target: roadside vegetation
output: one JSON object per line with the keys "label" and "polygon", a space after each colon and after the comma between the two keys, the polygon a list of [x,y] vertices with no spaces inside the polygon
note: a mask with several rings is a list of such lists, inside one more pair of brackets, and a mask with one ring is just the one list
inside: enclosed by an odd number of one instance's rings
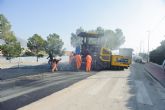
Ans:
{"label": "roadside vegetation", "polygon": [[161,65],[165,59],[165,40],[163,40],[162,42],[161,40],[160,46],[150,52],[150,56],[148,57],[150,57],[150,61],[154,63],[160,64]]}
{"label": "roadside vegetation", "polygon": [[[27,48],[23,48],[22,49],[21,44],[17,39],[17,38],[14,33],[11,29],[11,25],[10,23],[4,15],[0,14],[0,41],[1,39],[4,43],[0,45],[0,49],[4,57],[6,57],[6,59],[9,59],[22,56],[36,56],[38,62],[38,58],[42,57],[50,53],[54,55],[52,56],[62,56],[64,52],[64,51],[63,47],[64,43],[58,34],[54,33],[49,34],[45,40],[40,34],[36,33],[32,36],[27,39]],[[86,31],[82,28],[81,27],[77,29],[75,33],[71,33],[71,45],[74,47],[80,46],[82,40],[81,38],[77,36],[80,32],[87,32],[96,33],[102,35],[101,42],[101,46],[112,50],[117,49],[125,42],[125,37],[121,29],[117,29],[114,31],[109,29],[105,29],[101,27],[97,27],[96,29]],[[96,43],[96,41],[89,41],[92,43]]]}
{"label": "roadside vegetation", "polygon": [[[27,43],[27,49],[21,47],[21,44],[14,33],[11,29],[11,24],[3,14],[0,14],[0,38],[1,42],[0,49],[4,57],[6,57],[7,60],[11,60],[9,59],[22,56],[36,56],[38,62],[38,58],[42,57],[52,52],[53,56],[62,56],[64,52],[64,51],[63,47],[64,43],[58,34],[54,33],[48,35],[47,38],[48,39],[42,39],[44,38],[40,35],[36,33],[32,36],[28,38]],[[104,47],[108,48],[112,50],[117,49],[125,42],[125,37],[121,29],[117,29],[114,31],[109,29],[105,29],[101,27],[97,27],[96,29],[90,30],[85,31],[84,29],[80,27],[81,28],[76,29],[76,31],[75,33],[71,33],[71,45],[74,47],[80,46],[82,41],[81,37],[76,36],[81,32],[88,32],[95,33],[99,34],[103,36],[101,40],[101,46]],[[149,57],[150,57],[150,61],[158,64],[162,64],[162,63],[165,58],[165,40],[164,40],[160,43],[161,45],[160,46],[150,52]],[[147,54],[140,53],[142,54],[139,55],[145,59],[147,59]],[[95,43],[95,41],[91,41],[91,43]]]}
{"label": "roadside vegetation", "polygon": [[[82,42],[82,38],[77,36],[80,32],[88,32],[100,34],[102,36],[101,39],[101,45],[100,43],[101,47],[103,47],[108,48],[112,50],[118,49],[123,43],[124,45],[125,40],[125,36],[124,36],[122,31],[121,29],[117,29],[114,31],[109,29],[105,29],[101,27],[97,27],[96,29],[92,30],[85,31],[84,29],[80,27],[80,28],[77,29],[76,32],[71,34],[71,45],[74,47],[80,46],[80,45]],[[91,43],[95,43],[95,41],[91,41]]]}
{"label": "roadside vegetation", "polygon": [[62,51],[64,51],[63,47],[64,43],[63,42],[61,38],[60,40],[60,36],[55,33],[51,34],[48,35],[46,40],[41,36],[38,34],[37,33],[33,35],[34,36],[28,38],[27,43],[27,48],[29,49],[22,48],[20,43],[15,35],[13,31],[11,31],[11,25],[10,23],[4,15],[0,14],[0,39],[3,43],[0,45],[0,49],[4,57],[6,57],[7,60],[9,60],[16,57],[25,56],[36,56],[38,62],[38,58],[43,57],[45,55],[49,54],[50,52],[54,55],[52,56],[62,56],[64,52]]}
{"label": "roadside vegetation", "polygon": [[21,50],[21,47],[20,42],[18,42],[16,37],[13,31],[11,31],[11,25],[9,21],[1,14],[0,17],[0,39],[4,42],[1,46],[0,44],[0,48],[2,52],[2,53],[7,59],[11,59],[12,57],[16,57],[20,56],[22,48]]}

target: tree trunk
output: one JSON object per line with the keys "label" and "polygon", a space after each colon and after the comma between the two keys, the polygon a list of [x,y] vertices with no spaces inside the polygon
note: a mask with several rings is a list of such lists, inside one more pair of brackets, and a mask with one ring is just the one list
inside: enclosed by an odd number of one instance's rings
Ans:
{"label": "tree trunk", "polygon": [[38,61],[38,55],[37,57],[37,63]]}
{"label": "tree trunk", "polygon": [[38,48],[36,53],[37,61],[38,63]]}

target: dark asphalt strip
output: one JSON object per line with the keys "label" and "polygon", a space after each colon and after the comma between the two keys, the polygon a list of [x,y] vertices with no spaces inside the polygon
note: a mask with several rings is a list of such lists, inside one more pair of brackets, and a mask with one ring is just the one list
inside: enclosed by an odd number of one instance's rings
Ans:
{"label": "dark asphalt strip", "polygon": [[0,91],[0,102],[3,101],[10,99],[10,98],[25,94],[39,89],[41,88],[45,88],[44,87],[60,83],[60,82],[67,81],[69,78],[69,80],[77,78],[85,77],[86,76],[90,76],[86,74],[78,74],[76,75],[68,75],[70,76],[66,75],[64,76],[62,75],[58,77],[54,77],[46,78],[42,80],[37,81],[30,83],[21,86],[19,83],[19,85],[12,88],[9,88],[5,90]]}
{"label": "dark asphalt strip", "polygon": [[[2,91],[9,88],[14,88],[18,86],[25,86],[25,87],[33,84],[35,85],[37,83],[42,81],[43,83],[48,80],[51,80],[47,78],[51,78],[51,79],[55,80],[59,78],[59,79],[65,77],[71,77],[76,75],[80,75],[81,74],[67,73],[60,73],[56,74],[46,73],[47,74],[43,73],[45,74],[40,74],[36,76],[36,75],[23,76],[19,77],[6,80],[0,81],[0,87],[1,91]],[[28,79],[27,77],[31,77],[33,79]],[[40,77],[36,79],[35,78],[35,77]]]}
{"label": "dark asphalt strip", "polygon": [[63,89],[75,83],[88,77],[92,75],[93,74],[89,75],[79,75],[81,76],[76,75],[71,78],[68,78],[64,80],[60,81],[58,81],[60,82],[53,85],[48,86],[44,88],[31,92],[17,97],[4,101],[0,102],[0,110],[14,110],[21,107],[31,103],[42,98],[51,94],[58,91]]}

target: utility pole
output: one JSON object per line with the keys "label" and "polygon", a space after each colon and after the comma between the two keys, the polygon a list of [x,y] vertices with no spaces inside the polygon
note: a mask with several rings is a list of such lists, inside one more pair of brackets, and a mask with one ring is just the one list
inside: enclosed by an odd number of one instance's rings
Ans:
{"label": "utility pole", "polygon": [[150,35],[150,31],[146,31],[148,32],[148,57],[147,62],[151,61],[150,60],[149,55],[149,45]]}

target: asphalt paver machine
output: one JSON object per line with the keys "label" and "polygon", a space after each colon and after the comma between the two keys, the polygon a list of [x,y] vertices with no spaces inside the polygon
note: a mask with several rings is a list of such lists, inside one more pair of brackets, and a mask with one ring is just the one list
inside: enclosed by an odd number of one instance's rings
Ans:
{"label": "asphalt paver machine", "polygon": [[84,66],[85,62],[85,58],[88,53],[92,56],[92,70],[103,70],[108,69],[123,70],[124,68],[128,68],[130,63],[129,62],[130,59],[127,57],[119,55],[112,55],[112,54],[111,50],[106,48],[102,47],[101,42],[101,40],[103,36],[103,34],[92,33],[86,32],[81,32],[77,35],[82,38],[82,42],[79,48],[80,49],[80,53],[82,56],[82,61]]}

